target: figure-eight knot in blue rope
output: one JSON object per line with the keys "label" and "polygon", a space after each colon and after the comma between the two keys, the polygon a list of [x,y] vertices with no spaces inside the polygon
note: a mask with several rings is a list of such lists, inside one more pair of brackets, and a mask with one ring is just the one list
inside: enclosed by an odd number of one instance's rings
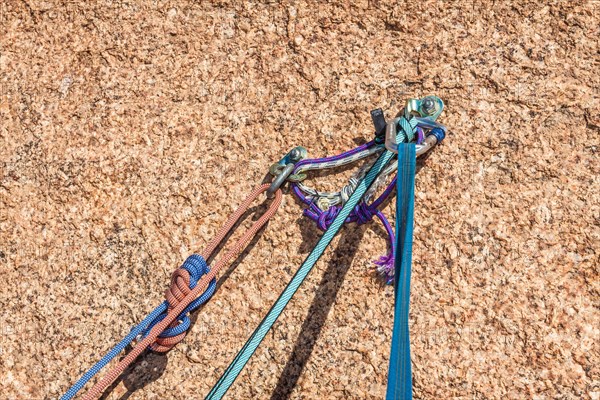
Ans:
{"label": "figure-eight knot in blue rope", "polygon": [[[187,258],[181,267],[174,271],[172,275],[171,284],[165,295],[169,305],[168,309],[156,318],[144,331],[142,335],[144,337],[151,331],[154,326],[165,318],[168,312],[178,304],[191,290],[195,288],[198,282],[210,269],[203,257],[197,254],[194,254]],[[167,352],[184,338],[191,324],[189,314],[207,301],[214,293],[216,289],[216,279],[212,279],[204,293],[194,300],[184,309],[175,322],[160,334],[151,349],[158,352]]]}
{"label": "figure-eight knot in blue rope", "polygon": [[[196,286],[198,282],[210,269],[203,257],[197,254],[193,254],[173,273],[172,284],[166,295],[167,299],[156,308],[140,323],[101,359],[91,368],[62,396],[60,400],[70,400],[105,366],[137,338],[145,337],[155,325],[165,318],[170,308],[174,307],[181,298]],[[212,279],[203,294],[190,303],[178,317],[175,324],[163,331],[152,347],[153,350],[161,352],[166,351],[182,340],[191,324],[189,313],[193,311],[208,300],[214,293],[216,289],[216,279]]]}

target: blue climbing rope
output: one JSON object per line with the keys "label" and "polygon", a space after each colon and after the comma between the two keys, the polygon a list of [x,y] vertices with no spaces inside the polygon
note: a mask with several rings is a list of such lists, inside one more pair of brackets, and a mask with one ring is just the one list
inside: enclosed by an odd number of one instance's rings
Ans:
{"label": "blue climbing rope", "polygon": [[84,387],[87,382],[97,374],[114,358],[130,344],[131,344],[136,337],[141,334],[149,324],[167,310],[169,304],[165,301],[156,308],[140,323],[131,330],[130,333],[126,336],[101,359],[84,374],[59,400],[70,400]]}
{"label": "blue climbing rope", "polygon": [[409,318],[410,283],[413,235],[414,187],[416,167],[416,153],[414,144],[403,143],[398,145],[398,164],[396,226],[397,240],[395,262],[395,302],[394,321],[386,398],[388,400],[412,400],[412,381],[410,351]]}
{"label": "blue climbing rope", "polygon": [[[100,360],[85,373],[59,400],[70,400],[85,386],[87,382],[97,374],[113,359],[119,354],[139,336],[142,337],[146,336],[153,326],[166,317],[169,305],[167,301],[164,301],[136,326],[114,347]],[[173,328],[168,328],[158,337],[174,337],[186,331],[190,325],[189,313],[207,301],[214,293],[216,289],[216,280],[213,279],[208,286],[204,293],[192,302],[178,317],[180,324]],[[203,257],[197,254],[194,254],[187,258],[181,267],[189,272],[190,276],[190,288],[193,289],[202,276],[209,272],[209,268]]]}

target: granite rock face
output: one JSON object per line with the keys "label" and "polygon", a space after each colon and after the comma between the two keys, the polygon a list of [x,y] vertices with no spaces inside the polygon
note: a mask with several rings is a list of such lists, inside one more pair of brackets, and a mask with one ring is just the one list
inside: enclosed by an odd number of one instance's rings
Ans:
{"label": "granite rock face", "polygon": [[[392,117],[408,98],[436,94],[448,105],[439,120],[451,129],[446,141],[424,162],[417,176],[411,326],[415,398],[426,399],[600,399],[600,276],[600,114],[599,1],[586,1],[412,2],[365,1],[325,4],[318,2],[184,2],[101,0],[97,2],[10,0],[0,2],[0,308],[0,397],[8,399],[50,399],[59,397],[75,380],[162,299],[172,271],[210,239],[248,192],[264,178],[269,165],[295,146],[305,146],[313,158],[340,153],[372,137],[369,110],[380,107]],[[384,231],[376,223],[344,227],[232,388],[229,399],[379,399],[384,397],[392,326],[393,288],[381,284],[370,262],[386,251]],[[280,211],[230,269],[213,299],[197,313],[187,338],[167,355],[146,354],[123,376],[107,398],[154,399],[203,398],[276,298],[321,234],[312,222],[301,217],[303,206],[286,193]],[[339,188],[354,171],[347,169],[333,175],[313,174],[309,179],[321,189]],[[394,201],[385,204],[384,213],[393,217]]]}

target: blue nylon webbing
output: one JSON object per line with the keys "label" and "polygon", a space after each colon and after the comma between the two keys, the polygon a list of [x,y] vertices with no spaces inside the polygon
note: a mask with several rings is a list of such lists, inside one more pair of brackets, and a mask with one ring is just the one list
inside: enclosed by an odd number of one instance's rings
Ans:
{"label": "blue nylon webbing", "polygon": [[412,400],[412,384],[410,350],[409,321],[410,282],[412,253],[414,201],[414,189],[416,166],[416,156],[415,145],[402,143],[398,147],[397,211],[396,227],[397,237],[397,242],[395,260],[395,302],[394,321],[386,400]]}
{"label": "blue nylon webbing", "polygon": [[324,233],[272,307],[251,336],[225,371],[217,383],[208,394],[205,400],[221,399],[235,380],[248,361],[300,286],[341,227],[348,216],[383,169],[394,155],[391,151],[384,151],[359,184],[331,225]]}

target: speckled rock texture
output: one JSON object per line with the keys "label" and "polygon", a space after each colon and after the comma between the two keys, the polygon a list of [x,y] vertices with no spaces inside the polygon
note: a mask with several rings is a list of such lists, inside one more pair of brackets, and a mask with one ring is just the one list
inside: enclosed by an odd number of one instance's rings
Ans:
{"label": "speckled rock texture", "polygon": [[[73,1],[3,0],[0,4],[0,308],[0,399],[55,399],[163,298],[171,273],[190,254],[201,249],[251,189],[266,178],[267,167],[294,146],[306,146],[313,158],[339,153],[371,138],[370,110],[381,106],[388,117],[397,113],[407,98],[436,94],[448,105],[440,120],[451,129],[447,140],[423,163],[417,178],[411,321],[414,397],[420,399],[600,399],[600,161],[600,61],[599,48],[600,2],[456,1],[385,2],[376,0],[325,4],[318,2],[275,2]],[[393,290],[374,275],[371,261],[387,251],[383,228],[376,223],[344,227],[227,395],[231,399],[381,399],[385,395],[393,310]],[[275,300],[321,234],[314,224],[301,216],[303,206],[287,193],[279,212],[226,273],[214,298],[193,316],[194,323],[186,339],[167,355],[145,354],[109,391],[105,399],[202,399]],[[353,171],[349,169],[310,177],[319,188],[340,188]],[[394,201],[383,210],[393,218]],[[240,230],[253,222],[249,215]]]}

